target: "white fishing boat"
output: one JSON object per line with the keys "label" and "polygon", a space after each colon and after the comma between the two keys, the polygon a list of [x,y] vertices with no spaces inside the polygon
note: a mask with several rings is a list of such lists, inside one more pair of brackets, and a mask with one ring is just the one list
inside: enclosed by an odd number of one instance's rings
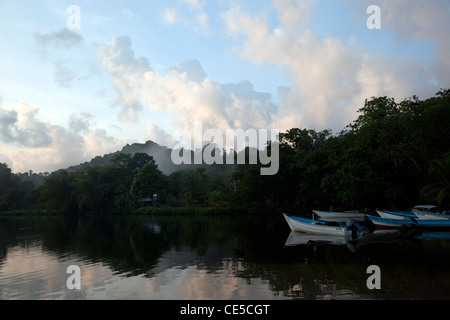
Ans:
{"label": "white fishing boat", "polygon": [[353,230],[345,225],[341,225],[337,223],[318,220],[314,220],[295,216],[290,216],[286,214],[283,214],[288,224],[292,231],[314,234],[329,235],[336,236],[351,237],[355,235],[355,233],[363,233],[363,227],[359,231]]}
{"label": "white fishing boat", "polygon": [[346,211],[342,212],[338,211],[325,211],[313,210],[313,211],[316,215],[322,219],[326,220],[339,221],[346,221],[347,219],[364,220],[364,213],[362,213],[354,211]]}
{"label": "white fishing boat", "polygon": [[415,227],[427,230],[428,229],[433,230],[437,230],[441,229],[450,230],[450,219],[439,220],[425,219],[408,218],[404,219],[394,218],[396,219],[391,219],[380,217],[373,216],[369,215],[365,215],[371,222],[375,224],[378,229],[400,228],[406,226]]}
{"label": "white fishing boat", "polygon": [[438,206],[430,205],[416,205],[412,210],[412,211],[419,219],[424,220],[437,220],[450,219],[450,214],[446,214],[439,212],[439,208]]}
{"label": "white fishing boat", "polygon": [[414,213],[410,212],[399,211],[385,210],[377,210],[378,215],[383,218],[388,219],[406,219],[417,218],[417,217]]}

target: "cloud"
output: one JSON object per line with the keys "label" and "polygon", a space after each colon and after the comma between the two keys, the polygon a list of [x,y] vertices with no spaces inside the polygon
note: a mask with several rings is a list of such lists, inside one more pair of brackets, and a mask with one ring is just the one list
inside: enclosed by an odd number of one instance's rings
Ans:
{"label": "cloud", "polygon": [[[382,22],[385,27],[389,28],[395,32],[399,39],[404,38],[416,41],[426,42],[431,41],[435,43],[436,49],[436,58],[431,67],[432,71],[436,78],[440,83],[447,84],[450,82],[450,56],[448,53],[450,50],[450,34],[448,31],[448,21],[450,21],[450,2],[446,0],[430,0],[425,2],[418,0],[403,0],[393,1],[381,0],[379,3],[382,15]],[[370,1],[367,0],[362,3]]]}
{"label": "cloud", "polygon": [[129,37],[124,36],[120,37],[115,37],[112,42],[111,46],[101,46],[96,54],[106,69],[107,74],[111,76],[115,86],[119,95],[116,104],[122,107],[121,118],[124,120],[136,120],[137,114],[141,111],[143,107],[140,101],[139,94],[139,81],[145,72],[151,72],[150,64],[146,58],[136,58],[131,48],[131,41]]}
{"label": "cloud", "polygon": [[[312,33],[308,25],[317,0],[302,1],[284,0],[276,0],[271,3],[277,14],[278,24],[272,29],[264,14],[249,14],[238,6],[233,7],[222,15],[228,35],[241,43],[239,50],[241,58],[256,64],[268,63],[276,65],[286,71],[294,84],[290,87],[279,88],[281,100],[279,104],[280,110],[272,124],[282,130],[300,126],[318,129],[329,128],[336,130],[342,129],[355,118],[357,109],[363,106],[365,99],[374,96],[386,95],[401,99],[407,98],[414,93],[433,95],[436,89],[432,85],[433,77],[421,63],[403,56],[386,58],[379,53],[370,53],[363,46],[358,46],[357,41],[330,37],[323,38]],[[400,6],[390,6],[391,14],[402,14]],[[425,27],[420,27],[413,34],[423,36],[422,32]],[[386,8],[393,1],[385,1]],[[406,15],[413,17],[412,13]],[[445,18],[440,13],[439,17]],[[406,1],[402,4],[407,6]]]}
{"label": "cloud", "polygon": [[193,0],[179,0],[177,6],[173,7],[165,8],[161,14],[162,17],[165,24],[171,26],[178,24],[182,24],[183,26],[191,29],[203,35],[211,35],[211,30],[209,24],[209,16],[204,9],[205,5],[205,1]]}
{"label": "cloud", "polygon": [[78,133],[82,133],[89,132],[90,128],[90,122],[93,118],[94,117],[90,114],[86,112],[82,112],[80,113],[74,113],[70,115],[69,120],[69,128],[71,132]]}
{"label": "cloud", "polygon": [[[277,109],[269,93],[257,92],[249,81],[223,84],[213,79],[208,78],[200,63],[195,60],[189,60],[169,69],[168,73],[164,75],[156,72],[150,68],[147,60],[143,58],[136,58],[131,49],[131,40],[127,37],[113,39],[111,45],[100,48],[98,52],[98,57],[105,67],[106,74],[110,75],[120,98],[119,102],[122,108],[122,115],[132,112],[135,117],[146,108],[154,112],[162,111],[171,115],[177,120],[171,124],[181,131],[193,133],[194,121],[201,121],[204,129],[218,129],[224,132],[228,129],[268,128]],[[154,141],[163,144],[172,143],[179,138],[176,132],[163,132],[164,128],[149,125],[147,131]],[[146,121],[141,117],[139,121]]]}
{"label": "cloud", "polygon": [[48,128],[46,124],[37,120],[36,116],[38,112],[38,108],[31,108],[25,103],[21,103],[19,106],[19,112],[11,110],[0,109],[0,138],[7,143],[15,143],[27,147],[41,147],[50,145],[52,143],[52,139],[48,132]]}
{"label": "cloud", "polygon": [[206,74],[203,69],[203,68],[200,63],[196,60],[192,59],[193,60],[188,60],[181,63],[178,66],[170,68],[170,70],[181,74],[185,73],[187,80],[194,81],[200,83],[206,78]]}
{"label": "cloud", "polygon": [[42,34],[38,33],[35,33],[34,37],[37,44],[43,48],[60,49],[66,49],[74,47],[80,47],[83,42],[83,38],[78,33],[68,29],[69,28],[64,28],[58,31],[55,31]]}
{"label": "cloud", "polygon": [[31,107],[22,102],[18,107],[18,111],[5,109],[0,106],[0,142],[5,153],[2,157],[6,157],[9,164],[15,172],[23,172],[31,169],[38,172],[52,171],[87,161],[96,156],[115,151],[124,145],[123,141],[108,136],[105,130],[90,128],[91,115],[86,113],[72,114],[69,118],[69,130],[61,126],[42,121],[39,117],[39,108]]}
{"label": "cloud", "polygon": [[[66,89],[71,88],[74,82],[78,77],[73,67],[71,67],[80,55],[79,51],[83,46],[83,37],[79,34],[64,27],[63,29],[42,34],[40,33],[35,33],[34,38],[42,58],[46,62],[50,61],[53,65],[53,70],[54,82],[59,86]],[[71,56],[75,51],[76,55]]]}
{"label": "cloud", "polygon": [[203,8],[205,4],[204,1],[194,0],[179,0],[179,2],[188,5],[190,8],[195,9],[201,9]]}
{"label": "cloud", "polygon": [[74,81],[77,78],[75,73],[67,66],[67,62],[66,62],[62,60],[59,60],[54,63],[54,77],[55,83],[62,87],[67,88],[71,88]]}
{"label": "cloud", "polygon": [[176,8],[165,8],[162,14],[163,19],[166,24],[169,25],[174,25],[178,23],[183,22],[184,20],[178,13]]}
{"label": "cloud", "polygon": [[168,134],[165,130],[154,124],[151,124],[147,126],[146,133],[146,138],[147,140],[151,140],[169,148],[173,148],[180,143],[178,142],[180,141],[175,140],[175,136],[172,136]]}

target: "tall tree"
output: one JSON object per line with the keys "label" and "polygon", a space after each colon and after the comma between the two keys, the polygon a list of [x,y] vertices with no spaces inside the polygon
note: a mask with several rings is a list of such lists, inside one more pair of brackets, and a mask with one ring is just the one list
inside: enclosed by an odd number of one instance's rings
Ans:
{"label": "tall tree", "polygon": [[168,179],[158,168],[155,162],[151,161],[144,166],[135,176],[131,186],[130,192],[132,196],[136,198],[137,200],[141,200],[145,198],[149,198],[155,201],[155,194],[158,199],[165,199],[169,185]]}
{"label": "tall tree", "polygon": [[47,178],[43,184],[39,202],[44,204],[45,208],[49,210],[60,210],[66,213],[74,213],[78,212],[78,208],[74,185],[74,174],[63,170],[61,170],[54,173]]}
{"label": "tall tree", "polygon": [[0,163],[0,211],[2,211],[10,209],[14,209],[14,199],[12,198],[14,194],[14,190],[16,190],[18,186],[18,181],[12,173],[10,168],[4,163]]}
{"label": "tall tree", "polygon": [[112,167],[108,167],[92,166],[78,172],[75,177],[74,184],[76,191],[78,205],[82,211],[93,211],[99,214],[109,214],[113,212],[115,208],[114,202],[116,194],[116,188],[118,188],[120,175],[118,175],[119,170]]}

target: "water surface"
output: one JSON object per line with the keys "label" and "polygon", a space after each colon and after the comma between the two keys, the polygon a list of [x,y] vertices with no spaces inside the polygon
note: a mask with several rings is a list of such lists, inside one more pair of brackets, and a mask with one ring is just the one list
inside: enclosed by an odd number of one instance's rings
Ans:
{"label": "water surface", "polygon": [[[364,299],[448,299],[450,295],[450,241],[447,234],[430,239],[397,239],[391,236],[346,243],[291,233],[281,215],[270,217],[237,216],[231,217],[110,217],[106,218],[22,217],[0,217],[0,299],[80,299],[97,300],[101,299],[202,300],[217,300]],[[67,289],[67,267],[75,264],[81,268],[81,290]],[[371,265],[379,265],[381,272],[381,290],[370,290],[367,286],[367,268]]]}

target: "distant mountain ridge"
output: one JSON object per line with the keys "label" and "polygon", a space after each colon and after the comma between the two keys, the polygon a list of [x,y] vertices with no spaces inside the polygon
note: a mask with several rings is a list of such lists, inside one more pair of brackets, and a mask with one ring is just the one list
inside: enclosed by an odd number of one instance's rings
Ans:
{"label": "distant mountain ridge", "polygon": [[[171,156],[173,149],[160,145],[150,140],[144,143],[138,143],[128,144],[122,148],[122,150],[100,156],[96,156],[88,162],[77,165],[71,166],[66,169],[68,171],[75,171],[92,166],[107,166],[112,165],[112,160],[114,156],[120,153],[133,155],[137,153],[145,153],[152,156],[159,168],[166,176],[176,171],[185,170],[194,170],[198,168],[204,168],[206,172],[211,173],[220,171],[225,166],[218,164],[210,165],[202,164],[198,165],[192,164],[183,164],[177,165],[173,163]],[[189,150],[184,150],[184,152],[190,152],[192,160],[194,152]]]}

